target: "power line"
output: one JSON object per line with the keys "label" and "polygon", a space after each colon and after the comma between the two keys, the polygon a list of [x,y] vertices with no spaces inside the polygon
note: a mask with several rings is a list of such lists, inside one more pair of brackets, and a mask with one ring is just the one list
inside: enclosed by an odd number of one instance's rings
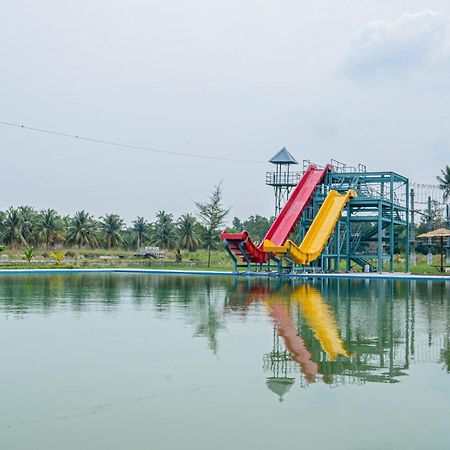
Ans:
{"label": "power line", "polygon": [[192,158],[232,162],[266,164],[266,162],[257,160],[237,159],[225,157],[209,155],[204,155],[192,153],[164,150],[143,146],[130,144],[126,144],[98,138],[93,138],[57,131],[28,126],[22,124],[3,121],[0,121],[0,125],[12,127],[35,132],[84,141],[124,148],[130,148],[130,149],[146,151],[150,152],[175,156],[191,157]]}

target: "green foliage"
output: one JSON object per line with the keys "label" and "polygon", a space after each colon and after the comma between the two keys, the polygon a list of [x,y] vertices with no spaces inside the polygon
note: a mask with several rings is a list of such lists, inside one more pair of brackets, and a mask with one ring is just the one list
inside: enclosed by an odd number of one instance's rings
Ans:
{"label": "green foliage", "polygon": [[258,215],[251,215],[247,220],[243,222],[243,227],[249,232],[250,236],[259,242],[262,241],[270,226],[270,222],[268,218]]}
{"label": "green foliage", "polygon": [[121,234],[123,230],[124,223],[120,216],[116,214],[108,214],[101,218],[100,224],[100,228],[102,237],[106,243],[107,250],[112,248],[125,243]]}
{"label": "green foliage", "polygon": [[237,232],[243,231],[245,229],[244,225],[238,217],[234,217],[232,223],[233,230]]}
{"label": "green foliage", "polygon": [[20,245],[27,245],[27,242],[24,236],[25,233],[24,228],[24,223],[23,218],[18,209],[10,208],[6,213],[3,225],[3,231],[1,237],[2,243],[7,244],[14,248]]}
{"label": "green foliage", "polygon": [[69,244],[73,244],[79,247],[92,247],[98,244],[98,228],[92,216],[83,210],[76,213],[74,217],[70,220],[68,228],[66,242]]}
{"label": "green foliage", "polygon": [[224,220],[229,212],[229,209],[224,209],[222,205],[222,197],[221,186],[220,184],[214,187],[213,193],[210,196],[208,201],[204,203],[196,202],[198,210],[199,217],[204,229],[203,232],[203,241],[208,251],[208,268],[210,265],[210,257],[211,249],[214,248],[219,241],[219,235],[220,227],[224,225]]}
{"label": "green foliage", "polygon": [[[97,220],[85,210],[78,211],[72,216],[67,215],[63,216],[53,209],[36,210],[29,206],[12,207],[5,211],[0,211],[0,253],[8,245],[8,252],[20,251],[14,255],[8,255],[11,259],[22,256],[27,248],[33,248],[44,258],[51,257],[52,252],[62,249],[87,252],[102,249],[95,257],[110,251],[116,254],[119,249],[134,251],[146,245],[153,245],[170,252],[175,248],[192,253],[203,248],[213,249],[218,241],[218,224],[222,225],[224,215],[221,216],[220,198],[220,185],[211,197],[211,203],[197,204],[206,207],[199,215],[204,223],[200,224],[193,214],[185,213],[175,220],[173,215],[163,210],[158,213],[154,222],[148,222],[144,217],[138,216],[128,228],[118,214],[106,214]],[[171,257],[176,258],[174,253]],[[211,206],[212,210],[207,209]]]}
{"label": "green foliage", "polygon": [[22,234],[24,238],[29,245],[36,243],[35,236],[35,226],[37,222],[38,213],[33,207],[27,206],[22,206],[18,208],[18,212],[21,218],[22,228]]}
{"label": "green foliage", "polygon": [[57,240],[63,241],[64,237],[64,233],[63,222],[61,218],[54,209],[47,209],[39,213],[37,221],[35,225],[35,229],[37,233],[38,239],[44,242],[47,250],[50,245],[54,245]]}
{"label": "green foliage", "polygon": [[199,229],[199,225],[194,216],[188,213],[189,214],[183,214],[179,219],[177,223],[177,228],[178,244],[181,248],[185,248],[191,252],[196,250],[200,246]]}
{"label": "green foliage", "polygon": [[34,250],[31,246],[30,248],[26,249],[24,253],[24,255],[29,264],[31,264],[31,261],[34,256]]}
{"label": "green foliage", "polygon": [[148,222],[142,217],[138,216],[136,220],[133,221],[133,229],[136,235],[136,245],[138,250],[140,249],[141,245],[142,245],[147,241],[149,240],[149,234],[150,228]]}
{"label": "green foliage", "polygon": [[60,251],[52,253],[52,257],[53,257],[57,265],[60,266],[64,260],[66,255],[67,254],[63,251]]}
{"label": "green foliage", "polygon": [[441,171],[442,176],[438,176],[436,177],[439,183],[440,183],[440,187],[443,191],[443,196],[445,201],[447,201],[450,197],[450,166],[446,164],[446,167],[442,170]]}
{"label": "green foliage", "polygon": [[175,226],[172,214],[169,214],[164,211],[160,211],[157,215],[157,219],[154,225],[153,230],[154,235],[153,236],[152,243],[156,245],[163,249],[169,249],[173,248],[176,239]]}

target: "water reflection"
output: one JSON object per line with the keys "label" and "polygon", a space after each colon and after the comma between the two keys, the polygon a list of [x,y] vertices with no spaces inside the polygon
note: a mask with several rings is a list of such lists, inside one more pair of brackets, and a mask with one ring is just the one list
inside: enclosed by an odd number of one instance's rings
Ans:
{"label": "water reflection", "polygon": [[230,320],[244,320],[249,327],[258,314],[264,313],[268,320],[267,331],[272,337],[272,348],[262,357],[267,387],[282,398],[297,381],[302,387],[318,381],[334,386],[349,383],[363,383],[370,382],[397,383],[407,374],[412,364],[437,363],[450,373],[450,282],[345,280],[329,279],[284,282],[273,279],[244,279],[201,277],[101,274],[4,276],[0,278],[0,316],[20,317],[29,314],[49,314],[66,308],[79,315],[94,309],[118,314],[121,307],[131,303],[136,311],[150,308],[153,314],[161,319],[178,317],[192,327],[192,336],[207,340],[211,352],[220,353],[220,338]]}
{"label": "water reflection", "polygon": [[[236,292],[230,298],[228,308],[231,312],[241,311],[241,315],[249,310],[249,305],[258,301],[266,305],[273,305],[267,314],[274,319],[272,350],[264,356],[264,370],[268,373],[267,386],[282,398],[295,381],[295,375],[300,367],[300,385],[306,386],[317,379],[297,358],[291,340],[295,333],[297,342],[301,342],[309,357],[310,362],[317,365],[317,376],[323,381],[333,386],[349,383],[379,382],[386,383],[397,383],[406,375],[412,363],[441,362],[445,370],[449,371],[450,302],[448,296],[449,283],[354,280],[325,279],[306,282],[300,281],[285,283],[275,280],[249,280],[236,283]],[[286,325],[289,329],[286,340]]]}

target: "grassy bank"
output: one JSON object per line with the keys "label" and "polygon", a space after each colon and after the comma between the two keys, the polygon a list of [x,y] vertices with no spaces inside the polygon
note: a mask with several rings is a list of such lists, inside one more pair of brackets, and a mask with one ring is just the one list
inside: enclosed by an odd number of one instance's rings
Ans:
{"label": "grassy bank", "polygon": [[[167,251],[165,259],[159,260],[142,258],[132,251],[116,250],[58,249],[66,255],[60,266],[56,263],[51,251],[44,248],[34,249],[34,255],[30,264],[26,259],[24,250],[7,249],[0,254],[0,268],[7,269],[24,269],[29,268],[33,269],[72,268],[138,268],[168,270],[207,270],[207,250],[198,250],[194,252],[181,251],[181,261],[176,263],[176,255],[174,251]],[[440,256],[435,255],[431,266],[427,264],[425,255],[417,255],[417,263],[415,267],[410,266],[410,273],[417,275],[439,275]],[[228,271],[233,270],[233,265],[227,253],[222,250],[212,251],[209,270],[218,271]],[[395,256],[394,272],[404,272],[404,259],[401,254]],[[355,267],[354,272],[361,272],[361,268]],[[384,272],[389,270],[388,263],[384,267]],[[342,273],[346,266],[342,263]],[[444,274],[450,276],[450,273]]]}
{"label": "grassy bank", "polygon": [[[181,261],[177,262],[175,252],[171,251],[166,252],[166,258],[161,260],[145,258],[136,255],[136,252],[121,250],[111,250],[59,249],[58,252],[63,252],[65,256],[61,264],[57,264],[52,254],[54,252],[44,249],[34,249],[34,255],[31,262],[27,261],[24,250],[6,249],[0,256],[0,268],[7,269],[24,269],[28,268],[35,269],[62,268],[144,268],[190,270],[207,270],[207,250],[199,250],[195,252],[181,251]],[[231,270],[233,266],[228,255],[223,251],[212,251],[210,270]]]}

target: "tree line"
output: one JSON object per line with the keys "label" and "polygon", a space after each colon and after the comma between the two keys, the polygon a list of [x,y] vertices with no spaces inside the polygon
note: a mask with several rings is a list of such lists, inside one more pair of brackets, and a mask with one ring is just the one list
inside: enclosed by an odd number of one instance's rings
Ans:
{"label": "tree line", "polygon": [[[223,208],[221,187],[219,183],[205,202],[195,202],[196,212],[183,214],[177,218],[164,210],[159,211],[154,222],[150,222],[140,215],[128,227],[118,214],[106,214],[98,219],[84,210],[78,211],[72,216],[63,216],[53,209],[39,211],[29,206],[12,207],[4,211],[0,211],[0,244],[15,248],[44,246],[48,249],[60,246],[99,249],[119,249],[134,250],[149,245],[157,246],[165,250],[180,249],[194,251],[200,248],[208,249],[208,253],[220,243],[219,235],[230,209]],[[246,229],[255,240],[262,240],[274,219],[252,214],[246,221],[235,216],[228,231],[241,231]],[[446,166],[438,179],[445,199],[450,198],[450,166]],[[431,221],[434,228],[446,225],[442,210],[438,204],[433,204]],[[423,215],[416,232],[427,231],[428,223]],[[425,252],[425,243],[422,243],[417,250]]]}
{"label": "tree line", "polygon": [[217,185],[206,202],[195,202],[197,213],[186,213],[177,218],[165,211],[159,211],[154,222],[149,222],[144,217],[138,216],[129,227],[118,214],[106,214],[98,219],[83,209],[72,216],[60,214],[53,209],[37,210],[30,206],[11,207],[4,211],[0,211],[0,244],[13,248],[27,248],[44,246],[48,249],[58,247],[90,248],[95,249],[138,249],[147,245],[157,246],[163,249],[185,249],[193,252],[199,248],[206,248],[209,253],[220,241],[219,234],[229,210],[223,207],[221,186]]}

